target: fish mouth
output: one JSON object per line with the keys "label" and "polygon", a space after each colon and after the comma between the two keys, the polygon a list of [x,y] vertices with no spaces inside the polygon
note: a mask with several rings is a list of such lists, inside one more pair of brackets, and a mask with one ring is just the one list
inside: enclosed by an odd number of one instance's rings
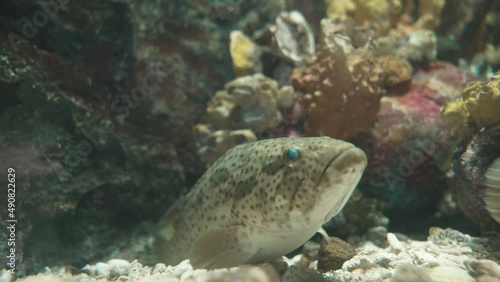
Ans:
{"label": "fish mouth", "polygon": [[366,166],[367,160],[365,153],[361,150],[353,145],[350,146],[342,150],[333,156],[328,162],[325,166],[319,178],[318,186],[322,181],[330,168],[334,168],[339,171],[344,167],[354,167],[358,166],[363,165],[363,170]]}
{"label": "fish mouth", "polygon": [[344,206],[357,185],[367,164],[367,158],[364,152],[350,143],[351,146],[345,148],[333,156],[326,165],[319,179],[317,189],[318,193],[316,199],[317,206],[325,212],[324,222],[328,221],[331,217],[337,214]]}

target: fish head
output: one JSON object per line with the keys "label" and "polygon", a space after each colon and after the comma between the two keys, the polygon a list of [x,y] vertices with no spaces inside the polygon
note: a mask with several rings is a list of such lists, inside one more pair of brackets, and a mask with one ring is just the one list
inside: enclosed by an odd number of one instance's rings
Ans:
{"label": "fish head", "polygon": [[[311,137],[307,138],[279,138],[256,142],[250,149],[248,162],[244,169],[252,173],[238,178],[243,179],[251,177],[251,188],[245,194],[236,196],[235,206],[241,216],[252,223],[265,228],[299,229],[306,225],[321,225],[340,211],[347,201],[359,181],[367,163],[366,156],[362,150],[347,142],[326,137]],[[236,186],[236,193],[241,190]]]}

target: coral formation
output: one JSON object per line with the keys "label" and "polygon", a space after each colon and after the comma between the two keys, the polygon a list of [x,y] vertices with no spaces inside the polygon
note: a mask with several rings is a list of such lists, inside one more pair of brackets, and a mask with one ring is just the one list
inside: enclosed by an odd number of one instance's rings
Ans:
{"label": "coral formation", "polygon": [[370,25],[374,27],[380,34],[385,34],[392,28],[397,27],[403,30],[414,29],[434,29],[438,27],[440,23],[441,13],[445,4],[445,0],[433,0],[429,1],[423,0],[414,1],[396,0],[344,0],[340,1],[334,0],[325,0],[326,13],[329,18],[342,17],[340,18],[351,17],[355,20],[357,24],[365,26]]}
{"label": "coral formation", "polygon": [[454,139],[451,130],[440,118],[440,110],[443,105],[460,95],[462,86],[472,79],[459,69],[449,64],[434,63],[426,68],[419,68],[413,76],[412,81],[406,90],[393,95],[384,96],[381,100],[381,108],[377,115],[377,121],[372,129],[370,137],[359,140],[365,145],[360,145],[371,157],[371,165],[367,169],[359,187],[367,197],[373,197],[380,200],[392,222],[399,219],[408,221],[408,217],[415,217],[415,221],[422,218],[424,214],[416,214],[417,211],[429,214],[435,212],[446,186],[444,174],[447,171],[454,146],[448,146]]}
{"label": "coral formation", "polygon": [[197,137],[197,147],[201,157],[209,164],[215,160],[232,147],[236,145],[257,140],[262,135],[278,126],[283,118],[280,110],[294,108],[296,97],[291,86],[278,87],[277,82],[259,73],[252,75],[240,77],[226,84],[224,90],[217,91],[207,105],[207,114],[208,124],[199,124],[194,127],[194,131]]}
{"label": "coral formation", "polygon": [[408,37],[408,44],[403,44],[398,48],[396,50],[396,54],[406,59],[416,65],[432,62],[436,58],[437,52],[437,40],[436,36],[432,30],[426,30],[422,29],[420,30],[416,30],[410,33]]}
{"label": "coral formation", "polygon": [[368,29],[356,27],[353,21],[349,19],[343,20],[323,20],[321,24],[322,32],[316,60],[303,70],[296,70],[291,77],[294,88],[304,93],[303,103],[307,111],[305,123],[305,131],[311,135],[326,135],[343,139],[348,139],[360,133],[370,131],[376,119],[379,105],[384,89],[388,89],[406,84],[410,81],[412,69],[408,62],[392,54],[375,55],[375,50],[371,48],[370,44],[374,34]]}
{"label": "coral formation", "polygon": [[417,12],[417,18],[413,25],[413,29],[434,29],[438,27],[440,23],[441,14],[445,5],[445,0],[419,0],[418,3],[415,1],[399,1],[403,3],[403,14],[401,17],[406,19],[410,19],[415,12]]}
{"label": "coral formation", "polygon": [[233,69],[236,76],[241,76],[250,75],[262,71],[262,65],[260,60],[261,52],[260,47],[257,45],[249,38],[240,31],[232,31],[230,34],[230,42],[229,49],[232,61]]}
{"label": "coral formation", "polygon": [[212,126],[205,124],[199,124],[194,127],[195,135],[197,138],[197,144],[200,156],[202,157],[206,164],[211,164],[229,149],[237,145],[258,140],[253,132],[249,129],[233,130],[215,130]]}
{"label": "coral formation", "polygon": [[305,127],[306,132],[311,135],[327,135],[335,138],[346,139],[371,128],[375,120],[379,107],[379,101],[382,95],[378,84],[377,77],[373,70],[374,61],[361,59],[351,65],[352,71],[350,70],[344,50],[336,41],[336,36],[334,32],[341,23],[328,20],[321,20],[322,32],[317,53],[317,59],[304,70],[294,72],[292,79],[294,87],[304,93],[303,101],[307,111]]}
{"label": "coral formation", "polygon": [[[500,276],[496,262],[475,260],[476,256],[495,259],[475,250],[440,266],[425,249],[411,249],[413,241],[401,242],[386,234],[390,219],[392,230],[417,234],[431,222],[452,225],[447,216],[457,216],[459,227],[470,228],[458,210],[485,231],[500,229],[484,209],[484,171],[500,153],[500,48],[500,6],[497,0],[295,0],[133,1],[113,0],[63,1],[13,0],[0,3],[0,129],[0,171],[16,166],[23,220],[17,231],[18,276],[35,273],[47,265],[81,265],[102,260],[117,250],[131,260],[138,257],[130,246],[137,236],[144,236],[163,211],[196,181],[206,167],[229,148],[245,142],[281,136],[327,135],[350,140],[365,150],[370,161],[359,190],[339,215],[324,228],[356,245],[369,241],[387,249],[366,246],[359,249],[362,253],[325,278],[315,270],[314,247],[306,258],[284,259],[293,266],[283,270],[281,278],[289,282],[309,279],[342,281],[407,280],[411,272],[423,280],[444,270],[459,273],[462,279],[491,280]],[[258,280],[275,279],[273,271],[242,267],[222,272],[195,272],[184,266],[151,268],[121,262],[125,269],[118,274],[137,280],[238,279],[245,275]],[[90,265],[86,280],[122,280],[114,269],[118,261]],[[29,277],[26,281],[73,281],[67,270]],[[167,269],[180,275],[157,278]],[[434,240],[427,248],[439,249],[443,244]],[[134,270],[143,273],[145,277],[133,277]],[[399,264],[428,261],[417,266]],[[411,252],[413,260],[400,258]],[[6,237],[5,228],[0,228],[0,237]],[[0,281],[9,279],[3,270]],[[453,252],[464,247],[452,245]],[[320,40],[316,49],[315,35]]]}
{"label": "coral formation", "polygon": [[[36,272],[49,264],[68,265],[81,265],[93,260],[101,259],[126,244],[131,237],[146,230],[177,197],[198,178],[204,167],[198,156],[191,128],[204,114],[206,104],[213,92],[232,76],[230,57],[226,49],[229,30],[259,29],[262,22],[273,21],[281,9],[280,1],[254,0],[251,9],[242,1],[92,1],[1,1],[0,6],[2,22],[0,30],[0,80],[1,168],[8,166],[19,168],[18,174],[23,223],[17,226],[17,238],[23,242],[16,245],[18,276]],[[0,237],[4,238],[6,228],[1,228]]]}
{"label": "coral formation", "polygon": [[292,95],[284,88],[280,89],[275,81],[260,74],[253,74],[255,75],[240,77],[226,84],[223,90],[217,91],[207,105],[207,114],[210,122],[217,125],[220,129],[249,129],[255,132],[274,127],[281,121],[282,117],[278,107],[287,99],[286,95]]}
{"label": "coral formation", "polygon": [[449,173],[447,174],[449,183],[459,207],[466,217],[479,227],[482,231],[495,230],[500,230],[500,225],[492,219],[485,207],[484,196],[484,191],[486,187],[484,184],[484,174],[493,161],[500,156],[500,125],[484,129],[473,136],[473,137],[464,149],[458,148]]}
{"label": "coral formation", "polygon": [[479,129],[484,127],[488,128],[500,124],[500,73],[498,73],[493,76],[489,82],[475,81],[466,85],[462,93],[462,97],[456,100],[452,101],[443,108],[442,113],[443,119],[448,122],[451,126],[459,128],[466,126],[468,124],[473,124]]}

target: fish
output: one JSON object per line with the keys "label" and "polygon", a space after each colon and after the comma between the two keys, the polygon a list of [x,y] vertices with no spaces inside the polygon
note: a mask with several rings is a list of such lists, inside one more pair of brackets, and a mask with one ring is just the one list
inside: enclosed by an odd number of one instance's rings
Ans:
{"label": "fish", "polygon": [[500,157],[495,159],[485,172],[485,183],[486,189],[484,197],[485,207],[491,216],[496,222],[500,223]]}
{"label": "fish", "polygon": [[287,137],[256,141],[236,146],[230,149],[211,166],[194,185],[190,192],[181,198],[160,218],[152,247],[153,256],[156,261],[174,265],[188,258],[193,268],[209,269],[226,268],[247,264],[256,264],[275,260],[299,247],[314,235],[321,227],[341,210],[357,185],[367,164],[367,158],[364,152],[350,143],[326,137]]}

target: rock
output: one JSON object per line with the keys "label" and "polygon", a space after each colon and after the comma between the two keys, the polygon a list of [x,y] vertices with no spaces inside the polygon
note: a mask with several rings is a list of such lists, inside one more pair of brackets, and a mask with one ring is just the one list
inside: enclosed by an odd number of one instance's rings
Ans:
{"label": "rock", "polygon": [[[467,218],[484,232],[494,230],[500,230],[500,224],[494,220],[486,209],[483,197],[483,192],[486,187],[484,184],[484,174],[493,161],[500,156],[500,125],[485,129],[473,135],[465,148],[463,146],[457,150],[447,179],[454,195],[459,208]],[[471,138],[466,136],[462,136],[462,138]]]}
{"label": "rock", "polygon": [[112,259],[106,262],[109,267],[109,270],[111,275],[117,277],[119,277],[125,274],[126,271],[130,265],[130,262],[127,261],[122,259]]}
{"label": "rock", "polygon": [[[205,166],[197,155],[191,128],[204,114],[206,104],[213,92],[232,77],[230,57],[226,49],[230,30],[253,30],[261,27],[264,22],[273,21],[281,10],[279,1],[256,0],[250,10],[245,3],[234,1],[101,1],[91,0],[83,2],[22,0],[1,2],[1,10],[13,12],[3,15],[0,45],[1,139],[1,166],[17,166],[19,179],[32,180],[19,182],[23,206],[23,223],[17,231],[19,276],[34,273],[49,264],[80,265],[105,259],[117,249],[126,248],[133,237],[142,235],[175,199],[200,176]],[[0,238],[6,234],[2,227]]]}
{"label": "rock", "polygon": [[65,278],[50,274],[39,274],[35,276],[31,276],[24,278],[16,280],[16,281],[23,282],[72,282],[76,281],[70,278]]}
{"label": "rock", "polygon": [[383,226],[379,226],[371,228],[370,228],[363,237],[365,239],[373,243],[378,246],[382,246],[386,241],[388,236],[387,229],[387,227]]}
{"label": "rock", "polygon": [[449,168],[457,140],[453,134],[453,130],[440,117],[441,107],[459,96],[462,87],[473,78],[454,66],[441,63],[434,63],[428,68],[420,68],[412,76],[412,82],[405,88],[397,90],[389,90],[387,95],[380,100],[381,105],[376,122],[369,136],[361,136],[357,138],[361,144],[354,140],[371,158],[371,165],[367,167],[358,187],[363,193],[365,197],[376,199],[384,209],[384,214],[391,219],[391,225],[406,222],[412,218],[417,222],[437,212],[445,194],[446,182],[445,173]]}
{"label": "rock", "polygon": [[436,282],[427,274],[425,269],[419,266],[411,264],[403,264],[396,268],[389,282]]}
{"label": "rock", "polygon": [[157,274],[158,272],[158,274],[167,272],[168,268],[167,267],[164,263],[157,263],[154,267],[152,271],[152,274]]}
{"label": "rock", "polygon": [[464,263],[471,272],[472,276],[474,276],[477,282],[492,282],[497,281],[500,276],[500,265],[494,261],[485,259],[481,259],[477,261],[468,261]]}
{"label": "rock", "polygon": [[95,266],[96,272],[96,276],[104,278],[109,278],[111,273],[111,267],[107,264],[102,262],[98,262]]}
{"label": "rock", "polygon": [[402,243],[399,240],[394,233],[387,233],[387,241],[395,253],[398,254],[402,251],[404,251],[404,247]]}
{"label": "rock", "polygon": [[[469,279],[467,272],[464,273],[464,265],[470,265],[470,261],[479,262],[477,258],[485,256],[494,259],[494,249],[488,239],[473,237],[451,229],[434,229],[434,233],[425,241],[400,241],[400,246],[395,248],[390,245],[385,248],[380,248],[372,244],[368,243],[357,249],[357,255],[343,264],[342,268],[326,275],[330,277],[344,280],[339,281],[387,281],[394,275],[394,281],[429,281],[426,269],[438,267],[437,272],[441,273],[442,267],[449,267],[454,268],[454,272],[458,269],[460,279]],[[413,276],[420,280],[410,280]],[[401,247],[405,251],[400,251]]]}
{"label": "rock", "polygon": [[323,272],[326,272],[332,270],[340,269],[345,262],[350,259],[355,255],[356,255],[356,251],[353,246],[342,240],[338,238],[334,237],[329,237],[328,239],[324,239],[321,244],[320,248],[318,252],[318,269]]}
{"label": "rock", "polygon": [[468,274],[466,270],[456,267],[442,266],[438,266],[428,270],[427,273],[432,280],[430,281],[441,282],[447,282],[451,281],[464,282],[475,282],[476,280]]}
{"label": "rock", "polygon": [[311,269],[303,269],[299,267],[291,266],[286,272],[283,276],[283,282],[300,282],[304,281],[317,282],[326,282],[327,280],[319,273]]}

